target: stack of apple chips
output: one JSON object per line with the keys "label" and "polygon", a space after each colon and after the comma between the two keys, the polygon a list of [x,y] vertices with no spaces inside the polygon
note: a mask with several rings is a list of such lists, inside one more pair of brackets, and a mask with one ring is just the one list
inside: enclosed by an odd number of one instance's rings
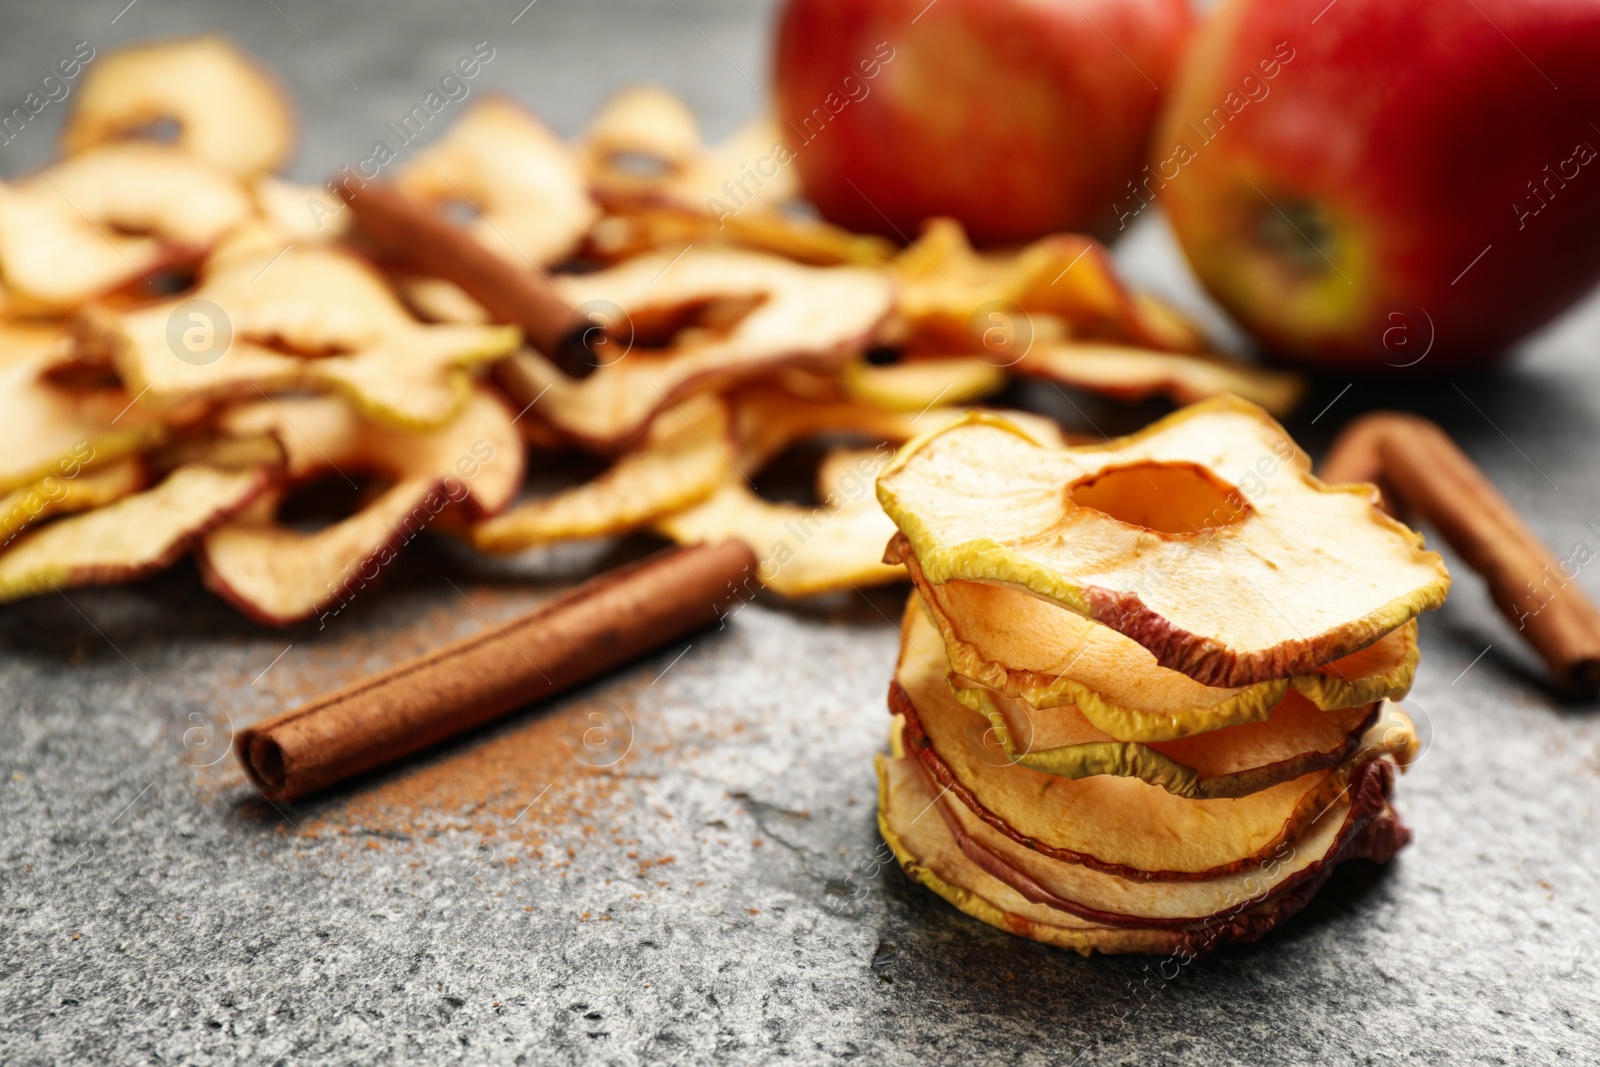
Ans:
{"label": "stack of apple chips", "polygon": [[1087,447],[1047,448],[999,417],[977,414],[908,444],[879,478],[879,499],[900,530],[887,555],[905,564],[916,587],[905,610],[901,651],[891,692],[891,756],[880,760],[880,829],[907,873],[971,915],[1010,932],[1081,951],[1203,953],[1222,944],[1256,939],[1304,906],[1340,862],[1354,857],[1386,862],[1410,837],[1389,801],[1394,775],[1417,751],[1413,725],[1395,701],[1407,693],[1418,662],[1416,615],[1442,604],[1450,579],[1416,534],[1378,510],[1373,487],[1323,485],[1282,427],[1253,405],[1226,396],[1186,408],[1135,435]]}

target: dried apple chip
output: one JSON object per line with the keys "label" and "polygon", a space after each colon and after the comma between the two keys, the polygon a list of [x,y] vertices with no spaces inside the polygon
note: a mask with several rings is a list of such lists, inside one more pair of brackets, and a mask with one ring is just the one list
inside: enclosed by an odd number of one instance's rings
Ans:
{"label": "dried apple chip", "polygon": [[155,487],[94,510],[61,519],[18,537],[0,556],[0,600],[11,600],[69,586],[129,581],[171,565],[209,529],[249,503],[270,481],[269,469],[227,470],[200,465],[181,466]]}
{"label": "dried apple chip", "polygon": [[514,350],[520,335],[513,327],[421,324],[413,319],[374,268],[333,245],[317,244],[270,249],[229,249],[211,260],[197,290],[180,298],[125,313],[97,312],[89,317],[90,328],[107,345],[124,382],[154,405],[169,405],[197,397],[223,399],[281,389],[336,389],[370,415],[407,427],[439,426],[459,411],[469,391],[466,368],[499,358]]}
{"label": "dried apple chip", "polygon": [[1042,710],[984,687],[960,688],[955,693],[961,703],[989,719],[996,742],[1012,763],[1072,779],[1104,774],[1137,778],[1182,797],[1209,799],[1244,796],[1343,762],[1383,712],[1377,703],[1327,713],[1300,696],[1292,693],[1277,705],[1267,719],[1168,742],[1146,743],[1120,741],[1094,727],[1074,706],[1064,706]]}
{"label": "dried apple chip", "polygon": [[889,262],[894,250],[889,241],[875,235],[856,234],[832,224],[779,211],[755,209],[717,215],[670,205],[625,210],[605,216],[591,229],[585,249],[597,259],[613,262],[664,249],[676,250],[691,244],[699,246],[723,244],[774,254],[804,264],[822,266],[851,264],[874,265]]}
{"label": "dried apple chip", "polygon": [[660,87],[649,85],[628,86],[609,98],[584,131],[582,142],[589,166],[601,170],[615,166],[625,170],[631,165],[636,169],[667,163],[681,165],[703,152],[704,146],[695,115],[683,101]]}
{"label": "dried apple chip", "polygon": [[72,154],[102,143],[118,140],[167,120],[176,124],[178,146],[222,168],[246,177],[280,169],[294,151],[295,125],[291,101],[276,77],[223,36],[205,35],[117,48],[97,60],[84,76],[62,137],[63,149]]}
{"label": "dried apple chip", "polygon": [[1090,446],[1044,448],[1002,419],[978,414],[907,445],[877,483],[880,501],[906,537],[930,583],[962,579],[1005,585],[1048,599],[1124,634],[1153,652],[1158,663],[1209,686],[1231,687],[1305,674],[1366,648],[1419,614],[1442,604],[1450,579],[1438,554],[1423,550],[1419,536],[1374,508],[1371,487],[1326,486],[1311,475],[1308,459],[1266,412],[1226,395],[1185,408],[1133,435]]}
{"label": "dried apple chip", "polygon": [[972,249],[958,224],[942,218],[931,222],[920,239],[897,257],[893,266],[901,282],[896,308],[906,330],[905,343],[913,349],[952,353],[982,348],[995,365],[1130,401],[1160,393],[1181,405],[1230,391],[1282,415],[1293,409],[1305,391],[1304,379],[1298,376],[1203,352],[1203,338],[1173,309],[1149,295],[1132,293],[1119,279],[1104,248],[1092,239],[1070,234],[1048,236],[1014,255],[980,254]]}
{"label": "dried apple chip", "polygon": [[1295,409],[1306,391],[1306,380],[1298,374],[1274,370],[1214,355],[1167,352],[1116,344],[1068,342],[1034,344],[1009,367],[1017,373],[1051,380],[1125,401],[1137,401],[1154,394],[1184,405],[1222,394],[1233,394],[1256,404],[1281,417]]}
{"label": "dried apple chip", "polygon": [[351,598],[377,578],[398,550],[424,530],[450,505],[468,503],[479,513],[490,514],[506,506],[522,481],[523,446],[504,403],[480,388],[452,421],[434,430],[410,433],[364,417],[335,397],[285,398],[242,407],[226,416],[225,427],[242,436],[272,431],[284,446],[291,481],[304,481],[325,470],[343,474],[377,471],[392,477],[392,484],[352,516],[308,534],[276,524],[279,495],[267,498],[264,505],[206,535],[198,554],[205,585],[257,621],[284,626],[317,614],[336,615]]}
{"label": "dried apple chip", "polygon": [[254,183],[254,198],[262,216],[283,233],[286,239],[303,242],[338,239],[347,235],[351,227],[351,215],[344,212],[345,205],[325,187],[295,184],[270,175],[263,175]]}
{"label": "dried apple chip", "polygon": [[0,322],[0,464],[0,493],[23,489],[48,478],[75,479],[84,467],[117,459],[157,441],[164,431],[132,397],[118,387],[71,388],[51,381],[46,374],[69,356],[65,332],[60,326],[30,326]]}
{"label": "dried apple chip", "polygon": [[1201,882],[1136,882],[1030,853],[972,816],[962,805],[930,784],[918,761],[905,755],[895,725],[892,759],[878,758],[880,830],[907,874],[973,917],[1008,932],[1083,953],[1174,952],[1182,958],[1203,955],[1224,944],[1254,941],[1302,909],[1341,861],[1360,858],[1384,862],[1409,840],[1409,834],[1385,799],[1380,761],[1364,768],[1350,798],[1332,806],[1292,850],[1255,868]]}
{"label": "dried apple chip", "polygon": [[980,357],[954,357],[938,359],[912,359],[882,366],[859,360],[846,365],[840,377],[844,392],[850,397],[888,409],[918,412],[936,404],[948,405],[968,403],[1001,391],[1009,380],[1007,371]]}
{"label": "dried apple chip", "polygon": [[731,458],[736,452],[725,400],[710,396],[693,398],[655,421],[646,444],[620,457],[610,468],[594,480],[552,496],[518,505],[473,527],[472,544],[489,553],[511,553],[554,541],[622,534],[698,503],[713,494],[734,470]]}
{"label": "dried apple chip", "polygon": [[0,496],[0,547],[7,545],[26,528],[44,518],[89,510],[107,505],[143,488],[147,480],[145,467],[138,457],[124,457],[85,471],[49,475],[33,484]]}
{"label": "dried apple chip", "polygon": [[1050,602],[1011,588],[957,579],[939,585],[929,582],[902,535],[891,542],[885,559],[904,563],[930,619],[938,627],[956,673],[1040,709],[1072,705],[1095,730],[1123,742],[1165,742],[1267,719],[1292,692],[1321,710],[1366,707],[1379,700],[1401,698],[1409,691],[1419,658],[1415,619],[1392,631],[1371,646],[1305,674],[1237,687],[1209,687],[1182,673],[1160,666],[1151,652],[1127,636]]}
{"label": "dried apple chip", "polygon": [[959,224],[949,219],[932,219],[918,240],[895,257],[894,266],[901,283],[897,308],[921,341],[937,349],[968,342],[974,319],[989,305],[1005,305],[1030,315],[1051,316],[1068,324],[1074,332],[1091,336],[1117,338],[1148,346],[1175,337],[1169,329],[1157,337],[1144,329],[1145,315],[1128,289],[1120,281],[1103,246],[1091,238],[1073,234],[1051,235],[1016,253],[976,253]]}
{"label": "dried apple chip", "polygon": [[882,544],[894,530],[871,495],[872,480],[891,456],[887,447],[876,450],[839,449],[827,456],[818,471],[818,497],[824,502],[815,507],[771,502],[759,497],[741,477],[729,479],[706,501],[658,521],[655,528],[682,545],[738,538],[750,545],[760,559],[757,575],[767,587],[784,596],[796,598],[860,586],[882,584],[903,578],[903,570],[881,563]]}
{"label": "dried apple chip", "polygon": [[195,258],[253,213],[251,201],[235,177],[212,164],[169,146],[124,142],[95,148],[0,188],[0,265],[13,301],[42,311],[71,310],[89,299],[141,279],[172,258]]}
{"label": "dried apple chip", "polygon": [[1186,945],[1185,932],[1167,927],[1130,928],[1095,922],[1029,899],[967,858],[939,815],[934,814],[936,795],[925,787],[912,761],[902,756],[888,760],[880,755],[876,761],[879,783],[879,829],[905,873],[969,915],[1002,930],[1089,955],[1096,951],[1107,953],[1169,953]]}
{"label": "dried apple chip", "polygon": [[1188,799],[1134,777],[1103,775],[1071,779],[1011,763],[986,719],[963,706],[948,682],[949,665],[938,630],[913,608],[891,694],[891,710],[906,718],[907,749],[979,819],[1023,848],[1068,865],[1081,865],[1136,881],[1189,881],[1209,879],[1258,866],[1281,848],[1293,845],[1332,808],[1345,800],[1352,777],[1362,764],[1397,754],[1409,756],[1416,741],[1403,714],[1391,709],[1392,719],[1371,728],[1344,762],[1234,799]]}
{"label": "dried apple chip", "polygon": [[599,212],[587,191],[583,169],[577,154],[522,105],[502,95],[485,95],[469,106],[444,137],[402,168],[397,182],[404,192],[432,203],[464,205],[479,214],[470,230],[483,246],[519,265],[535,267],[560,261],[571,253]]}
{"label": "dried apple chip", "polygon": [[718,213],[707,205],[720,200],[731,210],[772,208],[799,196],[798,180],[787,165],[793,156],[772,120],[760,119],[747,124],[718,146],[707,147],[691,111],[679,100],[655,86],[635,86],[618,93],[599,111],[582,138],[591,181],[598,197],[610,206],[675,206],[697,212]]}
{"label": "dried apple chip", "polygon": [[[607,306],[612,361],[581,381],[572,380],[543,358],[528,352],[517,358],[531,388],[545,397],[539,405],[544,418],[561,431],[595,450],[617,452],[640,440],[656,413],[692,393],[715,390],[790,365],[835,368],[858,349],[890,309],[890,289],[884,273],[863,268],[810,268],[760,254],[721,249],[687,249],[677,254],[646,256],[598,273],[558,278],[555,285],[563,297],[579,309]],[[659,323],[678,326],[666,347],[646,347]],[[719,315],[737,319],[731,323],[706,321]]]}

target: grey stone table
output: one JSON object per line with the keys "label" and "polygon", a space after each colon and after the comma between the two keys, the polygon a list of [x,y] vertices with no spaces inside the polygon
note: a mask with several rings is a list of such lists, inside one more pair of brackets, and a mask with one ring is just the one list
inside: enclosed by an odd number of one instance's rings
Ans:
{"label": "grey stone table", "polygon": [[[281,814],[256,801],[228,753],[228,729],[516,611],[648,545],[631,541],[565,548],[493,567],[440,543],[423,546],[329,625],[278,632],[251,626],[205,593],[191,567],[126,588],[79,591],[0,609],[0,1062],[718,1062],[797,1061],[1101,1063],[1594,1062],[1600,1055],[1600,929],[1596,919],[1600,742],[1592,706],[1560,702],[1469,573],[1424,628],[1424,658],[1412,704],[1431,742],[1398,794],[1417,841],[1387,871],[1345,870],[1295,924],[1266,942],[1180,969],[1135,958],[1089,960],[1008,937],[964,917],[880,863],[871,757],[882,745],[898,590],[795,606],[761,598],[730,625],[424,759]],[[477,40],[496,52],[478,83],[512,90],[569,133],[617,86],[655,80],[681,92],[718,136],[761,106],[771,11],[739,0],[553,0],[374,5],[364,16],[304,1],[208,8],[186,0],[101,1],[0,8],[0,104],[8,110],[80,39],[102,48],[129,38],[224,28],[275,65],[298,95],[306,128],[296,175],[311,180],[358,156]],[[1535,340],[1508,371],[1392,390],[1324,380],[1293,428],[1314,449],[1363,408],[1405,403],[1442,420],[1563,554],[1599,523],[1600,303],[1590,303]],[[1209,316],[1153,214],[1117,250],[1138,280]],[[1080,429],[1129,430],[1161,409],[1129,410],[1042,390],[1017,396]],[[0,152],[7,177],[46,160],[62,108],[54,104]]]}

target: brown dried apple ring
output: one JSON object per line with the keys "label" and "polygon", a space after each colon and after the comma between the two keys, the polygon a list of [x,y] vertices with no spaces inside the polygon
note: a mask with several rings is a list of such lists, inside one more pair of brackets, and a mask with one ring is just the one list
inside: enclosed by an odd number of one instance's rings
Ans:
{"label": "brown dried apple ring", "polygon": [[1052,603],[1011,588],[957,579],[939,585],[929,582],[902,535],[894,537],[885,559],[904,563],[929,617],[938,627],[956,673],[1040,709],[1070,706],[1095,730],[1123,742],[1169,742],[1207,732],[1264,721],[1292,692],[1324,711],[1367,706],[1384,699],[1400,699],[1409,691],[1419,658],[1415,619],[1392,631],[1368,648],[1322,665],[1310,673],[1234,687],[1212,687],[1158,664],[1153,654],[1132,639]]}
{"label": "brown dried apple ring", "polygon": [[930,583],[973,579],[1023,590],[1117,630],[1147,648],[1160,664],[1209,686],[1232,687],[1303,674],[1366,648],[1419,614],[1442,604],[1450,579],[1438,554],[1423,550],[1421,537],[1376,509],[1372,487],[1328,486],[1311,476],[1309,460],[1265,411],[1228,395],[1190,406],[1131,436],[1065,450],[1041,447],[1003,420],[977,414],[909,445],[879,479],[879,499],[907,538]]}
{"label": "brown dried apple ring", "polygon": [[726,402],[718,396],[693,397],[655,421],[648,440],[637,449],[623,454],[607,471],[591,481],[551,496],[521,504],[472,528],[472,542],[478,549],[493,553],[511,553],[556,541],[623,534],[698,503],[719,489],[733,468],[732,456],[736,453]]}
{"label": "brown dried apple ring", "polygon": [[196,259],[223,235],[252,215],[252,203],[234,176],[201,159],[161,144],[124,143],[97,147],[0,188],[0,266],[14,302],[45,311],[71,310],[91,298],[140,280],[167,261]]}
{"label": "brown dried apple ring", "polygon": [[424,432],[403,431],[362,416],[336,397],[284,398],[241,407],[224,415],[223,426],[242,437],[272,431],[285,449],[289,482],[302,482],[329,470],[342,474],[376,471],[389,475],[393,483],[353,516],[307,535],[275,524],[281,492],[265,497],[261,505],[208,533],[197,552],[205,585],[257,621],[285,626],[320,612],[335,616],[354,595],[375,580],[398,548],[423,531],[449,504],[469,504],[477,513],[490,514],[504,507],[516,492],[523,472],[523,447],[506,405],[485,389],[477,389],[461,412],[446,425]]}
{"label": "brown dried apple ring", "polygon": [[[1335,805],[1297,845],[1292,856],[1279,857],[1260,868],[1201,882],[1139,883],[1029,853],[972,816],[960,803],[930,787],[916,759],[904,756],[897,723],[891,735],[893,758],[878,757],[880,830],[907,874],[969,915],[1008,932],[1089,955],[1093,952],[1178,952],[1202,956],[1223,945],[1258,940],[1301,909],[1342,861],[1361,857],[1384,863],[1409,840],[1409,833],[1386,802],[1375,774],[1366,774],[1356,802]],[[923,817],[936,808],[941,818]]]}
{"label": "brown dried apple ring", "polygon": [[1072,779],[1104,774],[1134,777],[1179,796],[1197,799],[1240,797],[1341,763],[1386,709],[1380,703],[1324,712],[1296,693],[1289,694],[1266,719],[1169,742],[1122,742],[1095,728],[1074,706],[1041,709],[983,687],[963,688],[965,679],[951,678],[961,703],[989,720],[997,743],[1012,763]]}
{"label": "brown dried apple ring", "polygon": [[[605,271],[556,279],[559,294],[581,311],[594,310],[608,320],[609,362],[586,379],[573,381],[541,357],[528,353],[517,359],[531,389],[539,394],[542,418],[574,439],[598,451],[619,452],[642,438],[653,416],[689,394],[719,389],[791,364],[832,370],[860,348],[890,309],[890,285],[884,273],[863,268],[809,268],[759,254],[721,249],[687,249],[677,254],[642,257]],[[677,321],[707,307],[748,312],[732,326],[679,328],[665,348],[647,348],[639,337],[653,320]]]}
{"label": "brown dried apple ring", "polygon": [[626,89],[612,98],[595,117],[582,139],[595,196],[613,210],[622,207],[673,207],[713,216],[717,210],[709,205],[720,201],[731,211],[772,209],[799,196],[798,178],[787,164],[792,155],[771,119],[753,120],[717,146],[707,147],[692,113],[683,103],[657,87],[642,86]]}
{"label": "brown dried apple ring", "polygon": [[461,204],[478,213],[470,230],[483,246],[523,267],[538,267],[556,262],[570,255],[599,212],[588,193],[579,156],[526,108],[507,97],[488,94],[467,107],[443,138],[401,168],[397,183],[406,194],[438,204]]}
{"label": "brown dried apple ring", "polygon": [[947,786],[973,814],[1022,847],[1068,865],[1080,865],[1135,881],[1190,881],[1211,879],[1257,866],[1285,846],[1294,845],[1331,808],[1347,801],[1347,787],[1359,766],[1386,757],[1409,758],[1416,743],[1408,719],[1391,707],[1390,718],[1370,729],[1343,763],[1235,799],[1191,800],[1135,778],[1103,775],[1072,780],[1008,762],[987,720],[960,704],[948,682],[949,665],[939,633],[919,612],[902,638],[902,651],[891,696],[891,710],[907,717],[907,749],[922,761],[941,786]]}
{"label": "brown dried apple ring", "polygon": [[117,48],[95,62],[84,77],[61,140],[65,152],[72,153],[135,134],[162,121],[176,122],[178,146],[244,178],[279,169],[294,151],[295,125],[291,100],[276,77],[223,36],[205,35]]}
{"label": "brown dried apple ring", "polygon": [[270,482],[271,469],[228,470],[197,464],[178,468],[157,486],[94,510],[57,520],[20,536],[0,556],[0,600],[11,600],[69,586],[130,581],[171,565],[209,529],[250,503]]}
{"label": "brown dried apple ring", "polygon": [[[196,398],[223,399],[282,389],[337,389],[369,415],[403,426],[430,427],[446,422],[463,406],[469,392],[467,368],[502,357],[515,348],[520,334],[514,327],[422,324],[413,319],[374,268],[334,245],[318,244],[255,250],[247,246],[224,249],[208,263],[199,288],[182,297],[126,313],[100,312],[90,316],[90,329],[110,350],[113,362],[127,386],[158,407]],[[198,348],[187,343],[192,330],[199,341]]]}

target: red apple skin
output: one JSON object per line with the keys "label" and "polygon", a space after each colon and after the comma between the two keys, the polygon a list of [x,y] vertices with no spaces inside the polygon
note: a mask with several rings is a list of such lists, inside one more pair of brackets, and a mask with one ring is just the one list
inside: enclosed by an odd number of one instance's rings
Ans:
{"label": "red apple skin", "polygon": [[[1189,261],[1211,293],[1268,348],[1309,364],[1361,372],[1400,367],[1436,372],[1488,362],[1580,298],[1600,275],[1600,33],[1598,0],[1475,0],[1459,3],[1329,0],[1229,0],[1196,35],[1153,142],[1150,175]],[[1276,75],[1266,79],[1262,61],[1277,61]]]}
{"label": "red apple skin", "polygon": [[775,77],[778,118],[807,195],[827,219],[849,228],[907,240],[932,216],[956,217],[979,244],[1018,242],[1063,229],[1114,233],[1117,205],[1143,163],[1151,127],[1192,23],[1186,0],[917,0],[789,0],[779,17]]}

